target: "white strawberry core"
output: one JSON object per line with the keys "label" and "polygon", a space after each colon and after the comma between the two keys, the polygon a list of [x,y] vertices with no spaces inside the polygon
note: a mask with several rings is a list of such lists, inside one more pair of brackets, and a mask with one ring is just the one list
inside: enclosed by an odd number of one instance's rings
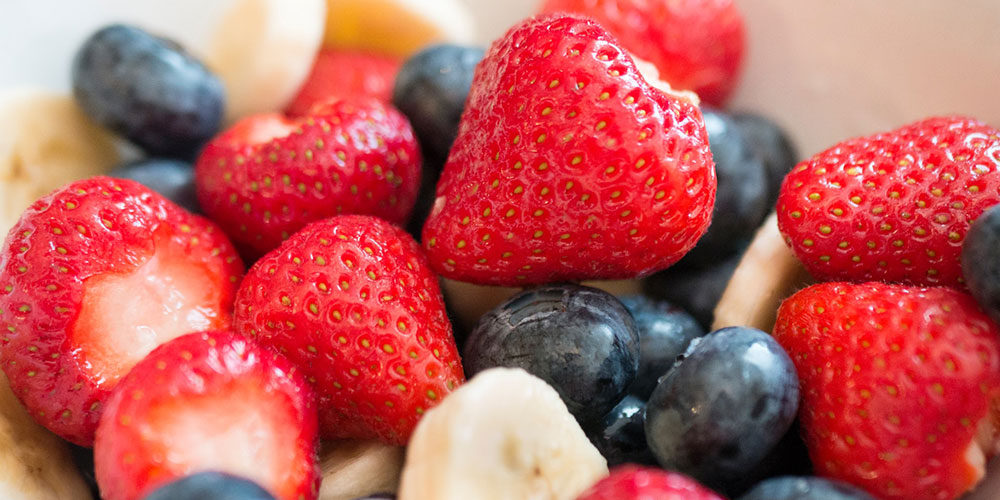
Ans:
{"label": "white strawberry core", "polygon": [[152,456],[161,456],[163,467],[172,474],[181,475],[210,470],[225,472],[251,479],[280,498],[291,498],[303,475],[303,470],[289,465],[309,463],[295,443],[301,425],[297,420],[285,395],[262,386],[258,379],[237,381],[220,391],[197,396],[181,396],[152,408],[140,429],[142,440]]}
{"label": "white strawberry core", "polygon": [[104,274],[93,276],[85,281],[81,311],[73,327],[72,336],[81,367],[99,384],[113,384],[138,362],[157,346],[184,334],[217,328],[225,324],[219,313],[220,304],[219,287],[201,265],[192,263],[183,253],[182,249],[169,245],[159,245],[152,256],[130,274]]}
{"label": "white strawberry core", "polygon": [[658,69],[651,63],[635,56],[634,54],[630,54],[637,69],[647,83],[657,89],[673,98],[678,99],[685,100],[695,106],[700,105],[700,98],[695,92],[688,90],[681,90],[673,89],[669,82],[661,79]]}

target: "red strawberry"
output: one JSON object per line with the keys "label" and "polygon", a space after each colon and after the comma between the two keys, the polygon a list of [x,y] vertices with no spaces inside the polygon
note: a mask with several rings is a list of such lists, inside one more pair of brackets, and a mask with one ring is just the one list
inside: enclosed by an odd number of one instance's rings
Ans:
{"label": "red strawberry", "polygon": [[723,500],[720,496],[701,485],[697,481],[682,474],[651,467],[642,467],[634,465],[624,465],[611,470],[609,476],[601,480],[576,499],[579,500]]}
{"label": "red strawberry", "polygon": [[274,115],[260,115],[245,119],[209,143],[203,151],[196,165],[197,193],[201,206],[247,254],[256,257],[276,247],[286,238],[310,222],[343,213],[358,213],[374,215],[399,223],[407,221],[419,187],[421,159],[416,140],[405,117],[387,105],[372,99],[321,103],[310,111],[309,116],[293,120]]}
{"label": "red strawberry", "polygon": [[1000,131],[974,120],[958,117],[929,118],[894,131],[845,141],[797,165],[783,183],[777,210],[779,227],[789,245],[811,273],[820,280],[885,281],[922,285],[956,285],[961,283],[960,255],[961,245],[972,221],[987,208],[1000,202]]}
{"label": "red strawberry", "polygon": [[970,489],[984,474],[985,455],[995,451],[1000,410],[1000,329],[983,314],[970,296],[948,288],[920,288],[878,283],[857,284],[827,283],[810,287],[785,300],[779,310],[774,335],[795,362],[802,391],[801,424],[814,466],[820,474],[850,482],[884,499],[951,500]]}
{"label": "red strawberry", "polygon": [[324,49],[319,52],[310,74],[296,96],[285,110],[288,115],[301,116],[308,114],[310,108],[317,103],[333,98],[372,97],[385,102],[390,102],[396,75],[403,61],[396,57],[359,51],[331,49]]}
{"label": "red strawberry", "polygon": [[241,332],[279,350],[303,368],[320,393],[320,424],[326,438],[377,438],[390,443],[405,444],[422,412],[436,404],[465,379],[437,281],[415,241],[403,230],[370,216],[339,216],[310,225],[256,263],[248,273],[238,293],[235,324]]}
{"label": "red strawberry", "polygon": [[552,16],[525,21],[493,45],[477,69],[456,140],[437,188],[437,198],[422,235],[432,266],[448,278],[487,284],[520,285],[566,280],[628,278],[650,274],[679,260],[708,228],[714,202],[716,179],[701,112],[684,94],[664,93],[645,81],[628,54],[595,22],[572,16]]}
{"label": "red strawberry", "polygon": [[120,378],[158,344],[192,331],[228,327],[238,278],[244,269],[232,246],[219,229],[205,219],[193,215],[133,181],[100,177],[73,183],[32,204],[10,232],[0,254],[0,363],[14,391],[36,420],[69,441],[90,446],[105,398]]}
{"label": "red strawberry", "polygon": [[252,479],[281,500],[301,500],[316,499],[320,480],[317,462],[318,431],[315,395],[300,372],[286,359],[229,330],[184,335],[155,349],[122,380],[111,395],[97,431],[94,462],[103,500],[139,500],[158,486],[191,473],[212,470]]}
{"label": "red strawberry", "polygon": [[695,91],[707,103],[720,107],[736,87],[744,55],[745,33],[742,16],[732,0],[548,0],[543,4],[542,12],[576,12],[592,17],[618,38],[625,49],[656,66],[664,80],[676,88]]}

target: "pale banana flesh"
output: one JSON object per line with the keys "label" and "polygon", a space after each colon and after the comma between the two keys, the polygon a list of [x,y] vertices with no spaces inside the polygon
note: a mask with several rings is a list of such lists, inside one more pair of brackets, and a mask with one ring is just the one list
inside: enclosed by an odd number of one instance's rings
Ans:
{"label": "pale banana flesh", "polygon": [[520,369],[494,368],[479,373],[424,415],[411,438],[402,475],[398,500],[572,500],[607,474],[606,461],[588,439],[555,390],[540,379]]}

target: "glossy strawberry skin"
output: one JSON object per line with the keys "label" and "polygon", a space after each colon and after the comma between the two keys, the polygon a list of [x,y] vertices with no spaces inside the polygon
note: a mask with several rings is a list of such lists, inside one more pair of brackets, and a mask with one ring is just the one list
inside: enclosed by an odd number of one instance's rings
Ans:
{"label": "glossy strawberry skin", "polygon": [[979,309],[970,295],[944,287],[922,288],[876,283],[825,283],[804,289],[784,301],[779,310],[774,335],[794,361],[800,378],[802,398],[800,420],[813,463],[820,475],[848,481],[884,499],[930,500],[953,499],[972,487],[984,472],[967,463],[966,452],[977,437],[989,455],[997,437],[995,428],[1000,390],[1000,331]]}
{"label": "glossy strawberry skin", "polygon": [[737,85],[744,57],[745,29],[742,15],[732,0],[548,0],[543,4],[542,12],[568,12],[579,13],[593,18],[619,39],[623,47],[634,55],[655,65],[663,78],[675,88],[695,91],[708,104],[722,106]]}
{"label": "glossy strawberry skin", "polygon": [[597,483],[576,499],[579,500],[644,500],[648,499],[665,500],[723,500],[720,496],[703,486],[693,479],[682,474],[651,467],[644,467],[633,465],[624,465],[610,470],[610,475]]}
{"label": "glossy strawberry skin", "polygon": [[[139,500],[158,486],[191,473],[212,470],[232,473],[254,480],[281,500],[310,500],[316,498],[320,481],[318,462],[318,430],[315,394],[298,369],[288,360],[231,331],[195,332],[159,346],[123,379],[110,397],[99,427],[95,447],[95,462],[98,481],[104,500]],[[239,409],[213,406],[213,401],[263,407],[262,415],[278,415],[279,419],[250,425],[268,432],[245,436],[249,450],[270,445],[270,456],[256,458],[273,459],[273,464],[254,462],[246,457],[237,458],[237,469],[225,459],[228,451],[222,445],[195,457],[178,449],[190,433],[210,442],[216,437],[213,432],[223,435],[231,428],[213,428],[228,424],[241,426]],[[184,417],[180,427],[170,420],[189,411],[203,419]],[[227,392],[240,391],[241,401],[227,400]],[[215,413],[229,415],[217,420],[210,418]],[[198,427],[185,429],[184,424]]]}
{"label": "glossy strawberry skin", "polygon": [[[196,164],[197,195],[202,209],[222,227],[247,256],[259,257],[310,222],[340,214],[360,213],[378,216],[397,223],[407,221],[419,187],[421,156],[412,129],[404,116],[387,104],[372,99],[324,101],[311,109],[306,117],[286,119],[273,115],[261,115],[246,119],[211,141],[204,149]],[[273,137],[253,137],[261,130],[275,130]]]}
{"label": "glossy strawberry skin", "polygon": [[237,298],[235,324],[239,331],[283,353],[300,366],[317,389],[320,399],[320,423],[325,438],[376,439],[404,445],[421,415],[465,380],[437,281],[417,243],[401,229],[370,216],[339,216],[312,224],[256,263],[245,278]]}
{"label": "glossy strawberry skin", "polygon": [[391,101],[391,96],[396,75],[403,62],[396,57],[359,51],[326,48],[319,52],[310,73],[302,87],[284,111],[291,116],[302,116],[308,114],[310,108],[318,103],[332,98],[371,97],[387,103]]}
{"label": "glossy strawberry skin", "polygon": [[524,285],[566,280],[630,278],[649,274],[677,262],[708,228],[717,184],[702,116],[697,107],[682,96],[663,93],[645,82],[632,61],[611,36],[595,22],[576,17],[558,15],[527,20],[494,44],[477,68],[458,134],[438,185],[436,202],[423,230],[422,239],[433,267],[447,278],[493,285]]}
{"label": "glossy strawberry skin", "polygon": [[919,285],[961,286],[960,251],[971,222],[987,208],[1000,202],[1000,143],[998,130],[974,120],[960,117],[935,117],[893,131],[845,141],[797,165],[783,183],[777,206],[779,228],[795,254],[817,279],[861,282],[872,280]]}
{"label": "glossy strawberry skin", "polygon": [[95,372],[88,359],[88,337],[102,335],[101,325],[83,325],[80,321],[91,280],[133,272],[161,251],[156,244],[181,257],[215,284],[214,301],[204,311],[208,320],[205,327],[228,328],[238,280],[243,270],[242,263],[222,231],[208,220],[191,214],[134,181],[98,177],[69,184],[31,205],[8,234],[0,255],[0,363],[15,393],[37,421],[65,439],[84,446],[91,446],[104,401],[126,366],[119,367],[114,374]]}

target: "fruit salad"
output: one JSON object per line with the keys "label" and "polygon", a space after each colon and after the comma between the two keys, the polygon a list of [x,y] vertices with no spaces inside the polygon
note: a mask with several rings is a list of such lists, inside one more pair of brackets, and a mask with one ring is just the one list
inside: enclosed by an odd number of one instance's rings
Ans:
{"label": "fruit salad", "polygon": [[[736,0],[221,0],[150,5],[113,0],[85,11],[67,4],[62,32],[49,22],[27,29],[40,42],[30,57],[12,41],[11,73],[0,76],[0,108],[8,127],[0,149],[0,351],[0,498],[7,500],[600,500],[988,500],[1000,492],[1000,267],[1000,108],[976,83],[1000,67],[996,47],[995,4],[903,5],[902,0],[850,9],[814,1]],[[887,9],[919,33],[957,33],[910,40],[884,30]],[[851,36],[832,46],[823,36],[849,26]],[[10,6],[14,15],[37,13],[37,4]],[[962,64],[951,52],[977,56],[978,65]],[[937,53],[946,71],[925,69]]]}

